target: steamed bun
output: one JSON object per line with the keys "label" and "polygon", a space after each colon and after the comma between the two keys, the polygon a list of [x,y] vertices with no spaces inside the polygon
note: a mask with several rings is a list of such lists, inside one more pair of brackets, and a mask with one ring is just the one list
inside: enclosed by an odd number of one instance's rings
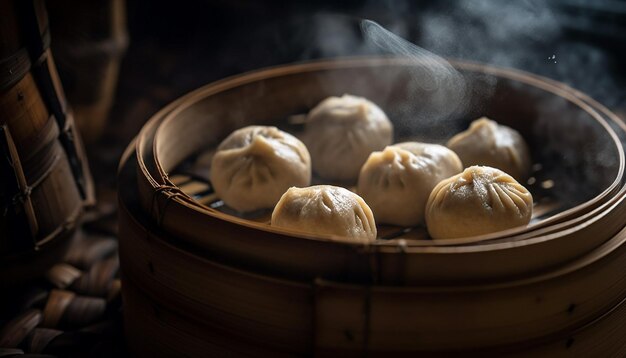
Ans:
{"label": "steamed bun", "polygon": [[498,169],[484,166],[473,166],[466,169],[461,173],[439,183],[432,191],[427,201],[425,216],[428,232],[433,239],[446,239],[472,236],[491,233],[529,224],[532,214],[533,199],[530,192],[509,175]]}
{"label": "steamed bun", "polygon": [[323,178],[347,182],[352,182],[356,181],[361,167],[367,159],[371,152],[382,149],[392,143],[392,136],[393,127],[386,115],[377,105],[364,98],[345,94],[341,97],[330,97],[322,101],[307,114],[305,125],[305,132],[302,138],[311,153],[313,170]]}
{"label": "steamed bun", "polygon": [[292,187],[282,195],[272,214],[271,221],[272,226],[287,228],[310,233],[331,235],[365,241],[376,240],[377,231],[372,211],[361,197],[345,188],[327,185],[320,185],[302,188]]}
{"label": "steamed bun", "polygon": [[530,171],[531,161],[528,147],[523,138],[516,130],[484,117],[471,122],[469,129],[454,136],[447,143],[448,148],[456,152],[465,167],[476,165],[483,165],[497,168],[520,180],[525,180]]}
{"label": "steamed bun", "polygon": [[246,212],[266,208],[272,208],[278,201],[283,193],[291,186],[305,186],[310,185],[311,175],[310,155],[302,142],[293,136],[274,127],[268,126],[248,126],[235,131],[226,138],[218,147],[211,164],[210,180],[218,196],[223,200],[225,204],[241,212]]}
{"label": "steamed bun", "polygon": [[402,226],[414,226],[424,222],[424,211],[427,200],[434,186],[444,179],[461,172],[463,168],[459,159],[455,153],[449,149],[440,145],[414,142],[406,142],[386,147],[383,151],[372,153],[362,168],[359,177],[357,191],[370,206],[378,222]]}

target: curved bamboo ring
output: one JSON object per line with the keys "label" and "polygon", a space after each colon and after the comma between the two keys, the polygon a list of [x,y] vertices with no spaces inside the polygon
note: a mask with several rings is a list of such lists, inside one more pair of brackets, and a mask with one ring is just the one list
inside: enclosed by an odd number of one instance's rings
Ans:
{"label": "curved bamboo ring", "polygon": [[[459,68],[515,80],[557,95],[586,113],[601,126],[613,143],[619,164],[615,179],[599,194],[590,200],[522,229],[514,229],[490,235],[446,241],[397,239],[368,245],[356,244],[333,238],[312,237],[303,233],[286,231],[221,213],[198,203],[184,194],[169,182],[169,169],[184,156],[176,152],[165,166],[161,162],[162,153],[175,152],[177,141],[168,139],[169,133],[173,133],[179,116],[186,110],[199,113],[192,105],[221,91],[236,91],[240,86],[274,76],[282,76],[356,66],[415,65],[410,60],[394,58],[359,58],[307,63],[254,72],[208,85],[176,101],[154,116],[139,134],[136,144],[139,190],[142,206],[164,230],[201,249],[214,251],[236,260],[247,261],[269,272],[289,272],[296,277],[313,277],[317,275],[340,279],[350,278],[358,281],[405,282],[410,283],[428,280],[490,280],[539,271],[570,260],[600,245],[619,230],[622,225],[618,219],[626,210],[622,202],[624,191],[624,149],[613,128],[624,132],[623,124],[611,113],[588,102],[577,92],[564,85],[516,70],[500,69],[472,63],[453,63]],[[316,267],[308,264],[321,254],[323,258]],[[436,268],[443,266],[454,267],[443,273]],[[205,232],[215,231],[215,239],[208,237]],[[197,127],[191,127],[187,133],[197,131]],[[300,259],[293,260],[291,255],[297,255]],[[189,225],[178,225],[183,220]],[[376,261],[375,270],[370,263]],[[474,262],[484,262],[480,267]],[[229,237],[225,241],[218,237]],[[294,236],[303,240],[293,240]]]}

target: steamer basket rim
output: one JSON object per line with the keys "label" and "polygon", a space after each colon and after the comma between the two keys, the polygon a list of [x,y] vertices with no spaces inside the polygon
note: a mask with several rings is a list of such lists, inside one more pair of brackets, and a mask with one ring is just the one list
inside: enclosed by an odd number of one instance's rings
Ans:
{"label": "steamer basket rim", "polygon": [[[137,153],[142,154],[141,144],[148,132],[158,125],[153,138],[152,149],[154,162],[159,175],[166,180],[168,176],[157,156],[158,139],[162,134],[163,129],[168,122],[175,120],[177,114],[196,103],[207,96],[267,77],[268,73],[273,72],[271,77],[289,74],[357,66],[372,67],[382,64],[398,64],[415,65],[416,60],[411,58],[390,56],[367,56],[322,60],[306,61],[288,65],[281,65],[252,71],[226,78],[206,85],[187,94],[171,103],[152,117],[141,132],[136,147]],[[597,202],[617,190],[624,174],[624,151],[618,136],[599,113],[585,102],[589,97],[564,84],[519,70],[489,66],[474,62],[451,60],[452,64],[458,68],[485,73],[507,78],[537,87],[543,90],[560,96],[582,108],[602,125],[617,147],[620,165],[616,179],[599,195],[584,203],[556,214],[541,223],[572,214],[587,206]],[[398,248],[398,243],[393,242],[373,243],[355,242],[340,238],[318,236],[296,231],[273,228],[263,224],[255,223],[216,211],[199,203],[192,199],[178,196],[171,199],[191,209],[235,224],[279,234],[320,241],[330,241],[365,248],[372,246]],[[516,228],[496,233],[467,238],[447,240],[432,240],[432,245],[425,246],[407,243],[406,248],[445,248],[446,246],[484,242],[526,232],[527,228]],[[540,238],[503,243],[490,244],[495,249],[509,248],[548,240],[547,236]],[[141,169],[154,187],[163,185],[150,175],[142,160],[139,160]],[[599,109],[615,121],[614,114],[604,108]],[[487,249],[487,245],[480,245],[481,250]]]}

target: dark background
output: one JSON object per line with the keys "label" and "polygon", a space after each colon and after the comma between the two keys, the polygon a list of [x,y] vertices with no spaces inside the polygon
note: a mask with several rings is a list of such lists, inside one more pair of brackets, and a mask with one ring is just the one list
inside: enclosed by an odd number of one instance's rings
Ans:
{"label": "dark background", "polygon": [[383,1],[349,0],[345,1],[213,0],[146,1],[130,0],[127,4],[129,46],[122,61],[116,97],[105,133],[100,140],[89,148],[91,165],[97,179],[114,187],[114,173],[122,151],[149,117],[169,102],[189,91],[215,80],[263,67],[319,58],[371,54],[383,52],[364,41],[359,25],[361,18],[372,19],[393,32],[432,52],[445,57],[468,59],[501,66],[518,68],[547,76],[564,82],[582,90],[617,111],[626,106],[626,88],[622,63],[626,63],[626,0],[575,1],[571,0],[541,1],[532,0],[514,1],[481,0],[459,1]]}

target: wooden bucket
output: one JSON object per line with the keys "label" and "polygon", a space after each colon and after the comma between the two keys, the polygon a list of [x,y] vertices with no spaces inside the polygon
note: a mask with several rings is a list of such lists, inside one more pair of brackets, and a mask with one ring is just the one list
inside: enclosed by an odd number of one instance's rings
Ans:
{"label": "wooden bucket", "polygon": [[[526,73],[455,61],[454,65],[475,86],[496,82],[493,93],[473,92],[472,104],[450,124],[459,130],[483,113],[520,130],[531,143],[534,160],[549,169],[534,174],[537,181],[553,179],[556,191],[547,192],[531,186],[535,198],[546,198],[535,205],[539,214],[528,227],[484,236],[439,242],[428,238],[417,228],[379,227],[383,236],[371,245],[356,244],[336,238],[318,237],[269,227],[265,217],[240,217],[220,206],[206,179],[212,148],[234,129],[251,123],[272,124],[297,132],[284,118],[307,110],[325,96],[347,92],[371,98],[389,113],[402,141],[414,134],[393,108],[408,100],[405,71],[424,64],[401,58],[363,58],[305,63],[259,71],[213,83],[175,101],[154,116],[124,155],[120,169],[120,263],[123,270],[126,330],[132,350],[140,356],[179,354],[195,356],[211,352],[223,354],[323,355],[414,353],[429,355],[497,355],[582,356],[600,347],[607,356],[626,350],[621,338],[626,328],[620,319],[625,309],[621,303],[626,297],[624,229],[626,190],[624,178],[624,125],[615,115],[588,97],[561,84]],[[421,127],[431,141],[443,140],[435,125]],[[571,167],[580,169],[575,181],[569,182]],[[579,156],[581,145],[585,145],[587,155]]]}
{"label": "wooden bucket", "polygon": [[52,30],[56,39],[52,45],[66,92],[73,108],[78,126],[84,140],[89,143],[94,142],[103,132],[114,99],[121,59],[128,45],[128,36],[126,26],[126,0],[103,0],[80,2],[62,0],[48,3]]}
{"label": "wooden bucket", "polygon": [[[0,5],[3,15],[3,23],[0,27],[1,54],[0,65],[0,111],[4,115],[0,119],[0,187],[0,203],[3,209],[0,219],[0,245],[1,267],[0,282],[5,283],[17,282],[43,272],[48,266],[61,258],[85,205],[94,203],[93,188],[80,138],[75,132],[72,116],[68,111],[51,55],[48,48],[49,36],[43,1],[5,1]],[[20,270],[27,262],[32,268],[28,270]]]}

